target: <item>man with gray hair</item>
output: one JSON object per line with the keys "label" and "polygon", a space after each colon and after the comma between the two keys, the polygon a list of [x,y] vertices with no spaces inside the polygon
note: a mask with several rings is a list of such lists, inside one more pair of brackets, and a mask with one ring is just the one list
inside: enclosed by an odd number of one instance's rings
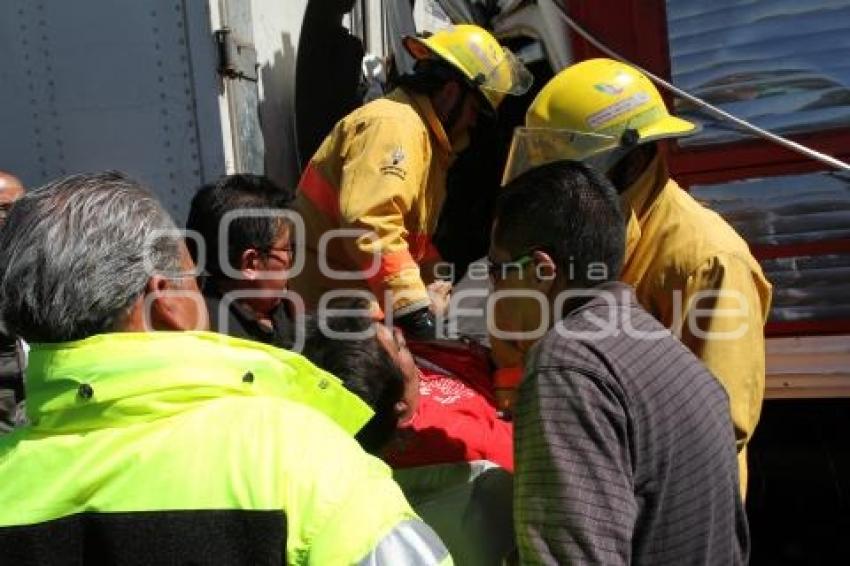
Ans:
{"label": "man with gray hair", "polygon": [[[25,354],[20,340],[8,334],[0,317],[0,433],[7,432],[23,420],[23,373],[25,366]],[[0,229],[13,203],[24,195],[25,189],[19,178],[0,170]]]}
{"label": "man with gray hair", "polygon": [[15,205],[0,236],[0,312],[13,333],[33,344],[27,384],[29,425],[0,439],[0,548],[5,561],[15,564],[159,564],[164,563],[295,564],[444,564],[452,561],[440,540],[412,511],[384,464],[363,452],[351,436],[373,415],[370,409],[335,378],[294,353],[207,332],[207,313],[193,274],[194,267],[176,225],[149,191],[118,172],[69,176],[29,193]]}

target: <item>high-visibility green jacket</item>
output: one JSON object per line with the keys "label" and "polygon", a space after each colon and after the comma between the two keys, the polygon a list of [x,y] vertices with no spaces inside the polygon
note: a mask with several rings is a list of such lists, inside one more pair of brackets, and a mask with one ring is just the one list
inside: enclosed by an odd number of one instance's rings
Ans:
{"label": "high-visibility green jacket", "polygon": [[209,564],[445,564],[451,561],[439,538],[413,513],[385,464],[363,452],[351,436],[373,415],[370,409],[332,377],[296,354],[260,344],[205,332],[167,333],[109,333],[73,343],[37,345],[32,348],[27,385],[29,425],[0,439],[0,556],[14,564],[186,563]]}

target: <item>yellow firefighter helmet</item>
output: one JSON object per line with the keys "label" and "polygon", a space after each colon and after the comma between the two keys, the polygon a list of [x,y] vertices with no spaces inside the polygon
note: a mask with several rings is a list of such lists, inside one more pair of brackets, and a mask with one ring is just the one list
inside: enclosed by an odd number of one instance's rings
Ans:
{"label": "yellow firefighter helmet", "polygon": [[467,24],[457,24],[424,38],[416,37],[405,37],[404,46],[416,60],[439,58],[459,71],[473,85],[477,88],[495,111],[505,95],[522,95],[529,89],[533,80],[533,76],[511,51],[499,44],[495,37],[479,26]]}
{"label": "yellow firefighter helmet", "polygon": [[635,145],[659,139],[685,136],[698,132],[699,126],[669,114],[659,92],[648,78],[629,65],[611,59],[592,59],[570,66],[559,73],[544,86],[527,111],[525,126],[515,130],[503,180],[505,184],[528,169],[554,161],[566,159],[584,161],[606,172]]}

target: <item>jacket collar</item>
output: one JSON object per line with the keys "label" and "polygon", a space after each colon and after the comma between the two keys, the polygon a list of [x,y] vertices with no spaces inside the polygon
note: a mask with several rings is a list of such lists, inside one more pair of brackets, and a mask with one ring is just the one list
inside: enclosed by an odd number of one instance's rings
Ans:
{"label": "jacket collar", "polygon": [[414,93],[408,93],[405,89],[398,88],[387,96],[392,99],[410,103],[417,111],[420,116],[427,125],[433,137],[441,149],[447,157],[454,157],[454,152],[450,141],[442,123],[438,117],[429,98],[425,95]]}
{"label": "jacket collar", "polygon": [[636,299],[633,287],[620,281],[610,281],[589,289],[584,293],[564,305],[564,309],[560,316],[563,319],[571,317],[583,311],[600,307],[610,308],[616,305],[630,305],[635,303]]}
{"label": "jacket collar", "polygon": [[278,397],[309,406],[323,413],[353,436],[374,414],[363,401],[345,389],[337,378],[316,367],[298,354],[258,343],[209,332],[152,332],[148,333],[113,333],[94,336],[80,341],[55,344],[36,344],[32,346],[27,373],[27,413],[35,429],[43,431],[76,432],[155,420],[193,408],[214,398],[225,396],[249,396]]}

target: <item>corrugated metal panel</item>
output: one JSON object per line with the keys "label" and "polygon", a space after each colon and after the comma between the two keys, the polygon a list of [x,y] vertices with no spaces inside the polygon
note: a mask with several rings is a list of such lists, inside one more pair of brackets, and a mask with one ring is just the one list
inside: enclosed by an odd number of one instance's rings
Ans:
{"label": "corrugated metal panel", "polygon": [[[673,80],[678,86],[738,116],[775,132],[786,134],[850,125],[850,0],[768,0],[667,0],[669,39]],[[707,126],[702,134],[684,142],[690,144],[716,143],[739,139],[743,136],[686,103],[679,103],[676,110],[703,123]]]}
{"label": "corrugated metal panel", "polygon": [[809,256],[766,260],[761,263],[766,275],[774,286],[773,305],[771,312],[771,322],[785,321],[850,319],[850,254],[837,255]]}
{"label": "corrugated metal panel", "polygon": [[[761,246],[802,244],[850,237],[850,180],[837,174],[816,173],[811,174],[748,180],[717,185],[697,186],[692,189],[693,196],[719,213],[751,244]],[[765,273],[774,286],[774,299],[771,314],[771,321],[850,319],[850,254],[832,254],[762,260]]]}
{"label": "corrugated metal panel", "polygon": [[695,186],[692,191],[693,196],[717,211],[727,219],[750,244],[761,246],[798,244],[846,237],[850,237],[850,180],[838,174],[824,173],[750,179],[718,185]]}

